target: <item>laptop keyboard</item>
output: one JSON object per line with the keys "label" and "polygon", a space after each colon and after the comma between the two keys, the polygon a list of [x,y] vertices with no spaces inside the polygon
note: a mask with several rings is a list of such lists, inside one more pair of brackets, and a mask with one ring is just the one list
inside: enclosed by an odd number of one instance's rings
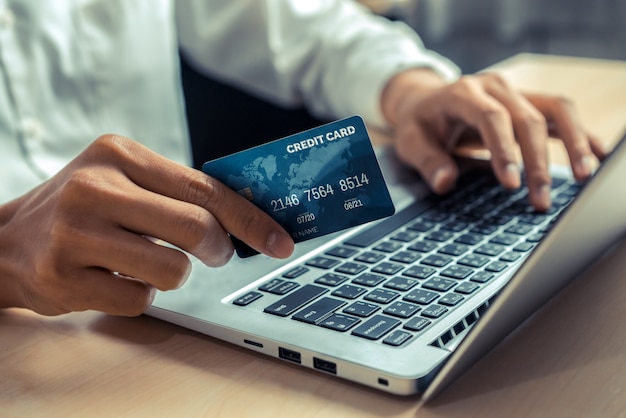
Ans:
{"label": "laptop keyboard", "polygon": [[[525,257],[541,240],[551,227],[560,212],[580,190],[580,185],[561,178],[552,178],[552,208],[546,213],[537,213],[528,203],[526,187],[514,191],[504,190],[490,173],[482,172],[464,176],[464,182],[454,192],[444,197],[434,197],[414,204],[320,255],[316,255],[300,265],[232,301],[237,306],[260,305],[265,313],[283,317],[392,346],[404,345],[462,304],[474,293]],[[480,315],[478,311],[465,317],[456,332],[473,324]],[[283,296],[275,302],[263,305],[264,296],[270,294]],[[441,346],[453,337],[454,330],[438,342]]]}

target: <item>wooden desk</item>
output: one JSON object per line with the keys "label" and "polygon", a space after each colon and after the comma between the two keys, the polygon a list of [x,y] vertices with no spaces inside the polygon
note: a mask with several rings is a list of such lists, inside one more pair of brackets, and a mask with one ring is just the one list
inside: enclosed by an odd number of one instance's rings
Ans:
{"label": "wooden desk", "polygon": [[[0,311],[0,417],[180,416],[357,417],[387,416],[402,417],[532,416],[567,417],[613,416],[626,413],[626,308],[626,242],[567,288],[432,403],[422,406],[418,397],[399,398],[258,355],[150,317],[119,318],[91,312],[48,318],[17,309]],[[567,95],[575,100],[587,127],[611,144],[626,125],[626,63],[527,55],[519,55],[496,66],[515,84],[527,89]]]}

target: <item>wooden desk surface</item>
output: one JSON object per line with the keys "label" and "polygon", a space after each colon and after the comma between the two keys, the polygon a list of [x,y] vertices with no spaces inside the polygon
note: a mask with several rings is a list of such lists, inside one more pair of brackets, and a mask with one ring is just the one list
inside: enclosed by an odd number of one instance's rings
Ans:
{"label": "wooden desk surface", "polygon": [[[395,397],[268,358],[149,317],[121,318],[90,312],[50,318],[15,309],[0,311],[0,417],[132,416],[229,416],[367,417],[376,416],[413,417],[504,417],[531,416],[568,417],[617,416],[626,414],[626,309],[626,247],[625,242],[611,254],[583,274],[432,403],[422,406],[418,397]],[[626,126],[626,63],[531,55],[519,55],[496,66],[513,83],[526,89],[566,95],[574,99],[587,126],[611,145]]]}

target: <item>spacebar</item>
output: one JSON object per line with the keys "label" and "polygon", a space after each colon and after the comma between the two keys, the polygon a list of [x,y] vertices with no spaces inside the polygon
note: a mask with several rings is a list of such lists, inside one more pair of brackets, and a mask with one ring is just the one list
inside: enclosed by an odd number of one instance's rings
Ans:
{"label": "spacebar", "polygon": [[345,244],[358,247],[367,247],[394,230],[405,224],[419,215],[431,207],[434,203],[433,199],[424,199],[416,202],[399,212],[368,229],[367,229],[344,242]]}

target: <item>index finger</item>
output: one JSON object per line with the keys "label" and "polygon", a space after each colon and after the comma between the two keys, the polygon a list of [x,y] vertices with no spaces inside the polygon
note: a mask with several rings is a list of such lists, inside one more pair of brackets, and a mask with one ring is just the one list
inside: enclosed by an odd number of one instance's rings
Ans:
{"label": "index finger", "polygon": [[517,188],[521,185],[519,168],[517,163],[516,144],[510,115],[505,106],[485,90],[482,79],[468,77],[456,83],[453,87],[456,91],[449,103],[450,111],[459,118],[467,125],[475,129],[480,135],[484,144],[491,153],[492,165],[495,175],[506,188]]}
{"label": "index finger", "polygon": [[550,193],[551,177],[549,171],[549,164],[547,148],[548,131],[545,118],[541,112],[537,109],[521,94],[509,87],[506,82],[490,84],[487,91],[508,109],[513,126],[520,148],[525,168],[525,175],[528,183],[529,193],[529,198],[533,206],[539,210],[547,210],[551,204]]}

